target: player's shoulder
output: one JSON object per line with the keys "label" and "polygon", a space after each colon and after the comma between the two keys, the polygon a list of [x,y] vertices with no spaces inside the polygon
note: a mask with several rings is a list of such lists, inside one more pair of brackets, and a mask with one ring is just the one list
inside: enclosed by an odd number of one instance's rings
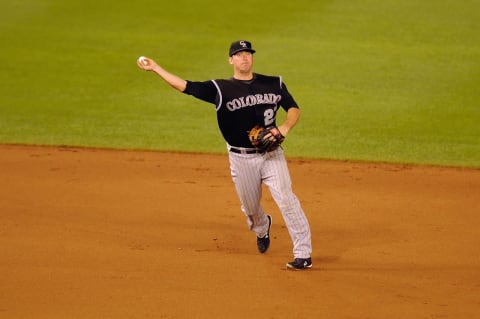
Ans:
{"label": "player's shoulder", "polygon": [[266,75],[264,74],[254,73],[255,77],[260,80],[275,81],[281,80],[281,76],[277,75]]}
{"label": "player's shoulder", "polygon": [[264,85],[278,86],[280,89],[283,85],[283,81],[281,76],[277,75],[278,76],[273,75],[255,74],[256,78],[255,82],[261,83]]}
{"label": "player's shoulder", "polygon": [[212,82],[217,83],[229,83],[234,81],[234,80],[233,76],[232,78],[219,78],[211,80]]}

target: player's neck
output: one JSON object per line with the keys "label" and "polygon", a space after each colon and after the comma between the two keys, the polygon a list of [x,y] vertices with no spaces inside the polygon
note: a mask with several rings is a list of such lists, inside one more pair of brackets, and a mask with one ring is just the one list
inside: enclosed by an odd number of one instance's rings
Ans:
{"label": "player's neck", "polygon": [[235,78],[233,79],[245,81],[252,80],[254,76],[253,73],[254,72],[245,72],[247,73],[239,72],[235,72],[233,77]]}

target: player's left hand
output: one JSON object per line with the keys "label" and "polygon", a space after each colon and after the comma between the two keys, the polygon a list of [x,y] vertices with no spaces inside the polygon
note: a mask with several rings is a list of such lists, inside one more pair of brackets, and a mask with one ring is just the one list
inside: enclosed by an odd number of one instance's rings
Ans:
{"label": "player's left hand", "polygon": [[253,146],[258,150],[262,152],[269,152],[274,150],[278,148],[284,141],[285,137],[276,126],[270,126],[266,128],[255,126],[249,133],[249,138]]}

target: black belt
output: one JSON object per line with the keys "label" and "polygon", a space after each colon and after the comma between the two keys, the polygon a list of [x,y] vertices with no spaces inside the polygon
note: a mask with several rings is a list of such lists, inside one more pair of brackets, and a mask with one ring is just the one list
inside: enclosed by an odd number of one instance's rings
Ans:
{"label": "black belt", "polygon": [[234,153],[241,154],[251,154],[262,153],[266,153],[256,149],[242,148],[238,148],[231,146],[229,147],[229,151]]}

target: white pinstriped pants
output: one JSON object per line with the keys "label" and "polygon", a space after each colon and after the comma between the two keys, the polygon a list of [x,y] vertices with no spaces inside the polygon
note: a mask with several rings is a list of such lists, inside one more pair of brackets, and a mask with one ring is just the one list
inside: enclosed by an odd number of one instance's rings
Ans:
{"label": "white pinstriped pants", "polygon": [[307,258],[311,256],[312,251],[310,227],[307,219],[298,199],[292,190],[290,175],[284,153],[282,149],[278,148],[277,150],[264,154],[241,154],[229,152],[229,156],[231,175],[239,198],[241,203],[241,209],[247,217],[247,223],[250,229],[256,233],[258,237],[263,237],[266,233],[268,229],[268,220],[264,211],[261,205],[262,189],[262,181],[268,187],[271,194],[283,216],[289,233],[293,243],[293,252],[294,258]]}

